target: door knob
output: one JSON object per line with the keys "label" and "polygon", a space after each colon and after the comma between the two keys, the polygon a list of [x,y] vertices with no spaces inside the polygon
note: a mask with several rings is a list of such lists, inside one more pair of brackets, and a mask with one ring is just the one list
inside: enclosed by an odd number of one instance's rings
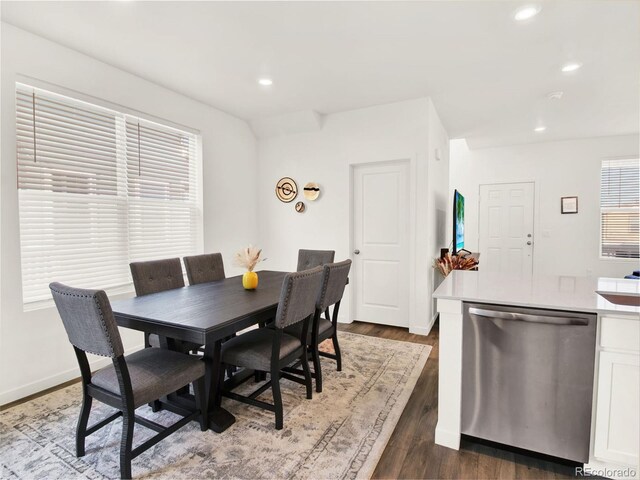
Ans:
{"label": "door knob", "polygon": [[532,245],[532,242],[531,241],[527,241],[527,245]]}
{"label": "door knob", "polygon": [[355,249],[353,253],[357,255],[360,254],[360,250],[359,249]]}

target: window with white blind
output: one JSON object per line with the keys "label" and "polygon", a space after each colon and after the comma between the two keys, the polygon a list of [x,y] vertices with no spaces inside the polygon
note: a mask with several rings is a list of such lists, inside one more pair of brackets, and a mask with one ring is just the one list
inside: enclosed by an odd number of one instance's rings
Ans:
{"label": "window with white blind", "polygon": [[50,298],[48,283],[58,281],[85,288],[101,288],[113,293],[130,289],[131,279],[128,264],[135,261],[190,255],[200,251],[202,223],[199,195],[199,162],[197,154],[198,135],[141,119],[134,116],[22,84],[17,84],[17,160],[23,299],[25,305],[34,308]]}
{"label": "window with white blind", "polygon": [[640,161],[636,159],[613,159],[603,161],[601,172],[601,255],[605,258],[619,258],[636,259],[640,257]]}

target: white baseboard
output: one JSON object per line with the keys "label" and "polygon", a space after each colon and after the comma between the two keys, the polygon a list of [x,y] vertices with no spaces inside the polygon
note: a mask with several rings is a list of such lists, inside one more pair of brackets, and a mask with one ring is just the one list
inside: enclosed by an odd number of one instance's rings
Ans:
{"label": "white baseboard", "polygon": [[409,333],[426,336],[429,335],[430,332],[437,318],[437,314],[433,316],[431,320],[427,326],[410,326],[409,329]]}
{"label": "white baseboard", "polygon": [[353,319],[351,319],[346,316],[345,316],[338,314],[338,323],[350,324],[353,323]]}
{"label": "white baseboard", "polygon": [[435,435],[435,443],[439,445],[447,447],[455,450],[459,450],[460,446],[461,438],[461,434],[458,432],[452,432],[444,430],[436,426]]}
{"label": "white baseboard", "polygon": [[[4,392],[0,392],[0,406],[10,403],[59,385],[76,378],[80,377],[79,367],[76,367],[21,386]],[[100,358],[90,362],[90,367],[92,371],[99,369],[111,364],[111,358]],[[144,344],[128,349],[126,353],[128,354],[144,348]]]}
{"label": "white baseboard", "polygon": [[430,327],[424,327],[420,326],[414,327],[416,326],[410,326],[409,329],[409,333],[418,335],[427,336],[430,332]]}

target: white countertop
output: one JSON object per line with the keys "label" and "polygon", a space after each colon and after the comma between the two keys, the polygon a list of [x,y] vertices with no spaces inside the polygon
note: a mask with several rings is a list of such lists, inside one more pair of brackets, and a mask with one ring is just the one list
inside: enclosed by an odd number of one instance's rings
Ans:
{"label": "white countertop", "polygon": [[462,271],[456,270],[447,276],[434,293],[435,298],[540,308],[558,309],[568,311],[594,312],[601,313],[635,314],[640,320],[640,307],[617,305],[606,300],[596,293],[596,290],[610,292],[640,294],[640,281],[613,278],[593,277],[503,274],[479,271]]}

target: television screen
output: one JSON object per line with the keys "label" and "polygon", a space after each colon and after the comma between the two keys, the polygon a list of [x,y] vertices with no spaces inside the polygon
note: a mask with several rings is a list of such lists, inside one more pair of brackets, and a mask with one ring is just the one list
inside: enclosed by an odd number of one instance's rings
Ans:
{"label": "television screen", "polygon": [[464,197],[456,190],[454,194],[454,253],[464,248]]}

